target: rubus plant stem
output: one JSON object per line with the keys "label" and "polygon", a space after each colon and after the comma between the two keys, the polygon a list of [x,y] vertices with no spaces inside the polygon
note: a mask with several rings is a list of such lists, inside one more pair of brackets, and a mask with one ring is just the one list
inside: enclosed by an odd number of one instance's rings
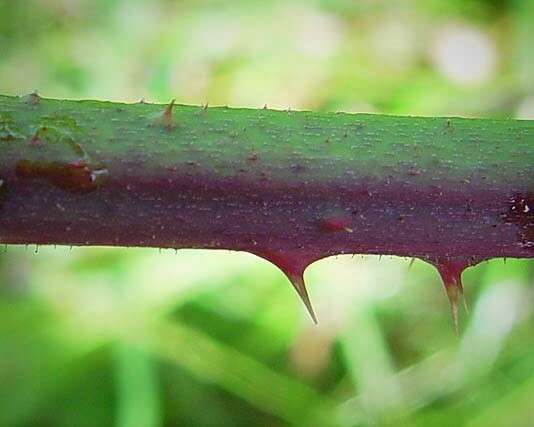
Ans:
{"label": "rubus plant stem", "polygon": [[303,270],[316,259],[341,253],[388,254],[423,258],[436,266],[453,301],[461,292],[460,273],[468,266],[492,257],[534,258],[534,121],[407,117],[361,114],[324,113],[201,107],[180,105],[132,104],[44,99],[33,93],[25,97],[0,96],[0,243],[18,244],[98,245],[228,249],[252,252],[274,263],[287,275],[313,315],[303,282]]}

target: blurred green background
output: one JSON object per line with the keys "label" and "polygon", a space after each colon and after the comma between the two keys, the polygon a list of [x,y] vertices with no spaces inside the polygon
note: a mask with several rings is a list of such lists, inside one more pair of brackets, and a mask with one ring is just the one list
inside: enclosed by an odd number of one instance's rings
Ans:
{"label": "blurred green background", "polygon": [[[340,256],[316,262],[305,273],[320,322],[314,327],[284,276],[275,267],[252,255],[225,251],[90,248],[8,247],[0,254],[0,426],[115,426],[119,427],[200,426],[502,426],[533,426],[534,403],[534,267],[532,261],[492,260],[469,270],[463,276],[471,311],[463,315],[460,338],[453,333],[447,302],[435,271],[423,262],[389,257]],[[174,97],[181,103],[342,111],[364,111],[403,114],[534,118],[534,0],[315,0],[311,1],[31,0],[0,0],[0,94],[23,94],[35,90],[48,97],[89,98],[134,102],[142,98],[163,103]]]}

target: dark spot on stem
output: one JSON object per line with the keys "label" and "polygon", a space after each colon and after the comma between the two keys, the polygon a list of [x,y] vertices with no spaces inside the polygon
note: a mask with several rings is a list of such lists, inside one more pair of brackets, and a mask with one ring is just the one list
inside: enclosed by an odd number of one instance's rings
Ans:
{"label": "dark spot on stem", "polygon": [[37,132],[29,139],[29,143],[34,146],[39,146],[43,145],[43,140],[39,137],[39,133]]}
{"label": "dark spot on stem", "polygon": [[319,228],[324,232],[338,232],[340,231],[352,233],[353,229],[349,227],[349,223],[348,220],[340,216],[327,216],[329,217],[324,217],[319,220]]}
{"label": "dark spot on stem", "polygon": [[34,162],[26,160],[20,160],[16,165],[16,172],[18,177],[25,179],[42,179],[58,187],[71,192],[78,193],[85,193],[93,191],[100,187],[106,181],[109,174],[107,169],[89,164],[82,160],[68,163],[54,162]]}
{"label": "dark spot on stem", "polygon": [[299,163],[295,164],[293,164],[291,165],[291,169],[295,174],[299,174],[305,171],[305,166]]}

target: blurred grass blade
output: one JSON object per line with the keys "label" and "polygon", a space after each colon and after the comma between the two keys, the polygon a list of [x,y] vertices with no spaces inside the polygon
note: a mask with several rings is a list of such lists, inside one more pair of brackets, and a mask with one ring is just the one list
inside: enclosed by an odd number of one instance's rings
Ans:
{"label": "blurred grass blade", "polygon": [[117,397],[117,404],[116,427],[158,427],[163,425],[160,409],[159,395],[155,364],[151,355],[134,347],[118,343],[115,348],[116,385]]}
{"label": "blurred grass blade", "polygon": [[225,344],[216,341],[201,332],[177,323],[161,322],[148,331],[127,334],[124,339],[156,355],[179,365],[204,381],[210,382],[239,397],[265,412],[281,418],[295,425],[317,425],[326,426],[335,424],[331,418],[333,405],[330,401],[306,385],[274,371],[270,368]]}

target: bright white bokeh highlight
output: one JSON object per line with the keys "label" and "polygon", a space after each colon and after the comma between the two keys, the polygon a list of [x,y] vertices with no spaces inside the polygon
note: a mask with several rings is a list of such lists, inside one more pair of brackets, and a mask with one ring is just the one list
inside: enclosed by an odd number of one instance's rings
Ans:
{"label": "bright white bokeh highlight", "polygon": [[430,46],[430,59],[438,72],[451,82],[463,85],[481,83],[491,79],[497,67],[497,52],[495,44],[487,34],[475,28],[456,24],[445,26],[439,29],[433,42]]}

